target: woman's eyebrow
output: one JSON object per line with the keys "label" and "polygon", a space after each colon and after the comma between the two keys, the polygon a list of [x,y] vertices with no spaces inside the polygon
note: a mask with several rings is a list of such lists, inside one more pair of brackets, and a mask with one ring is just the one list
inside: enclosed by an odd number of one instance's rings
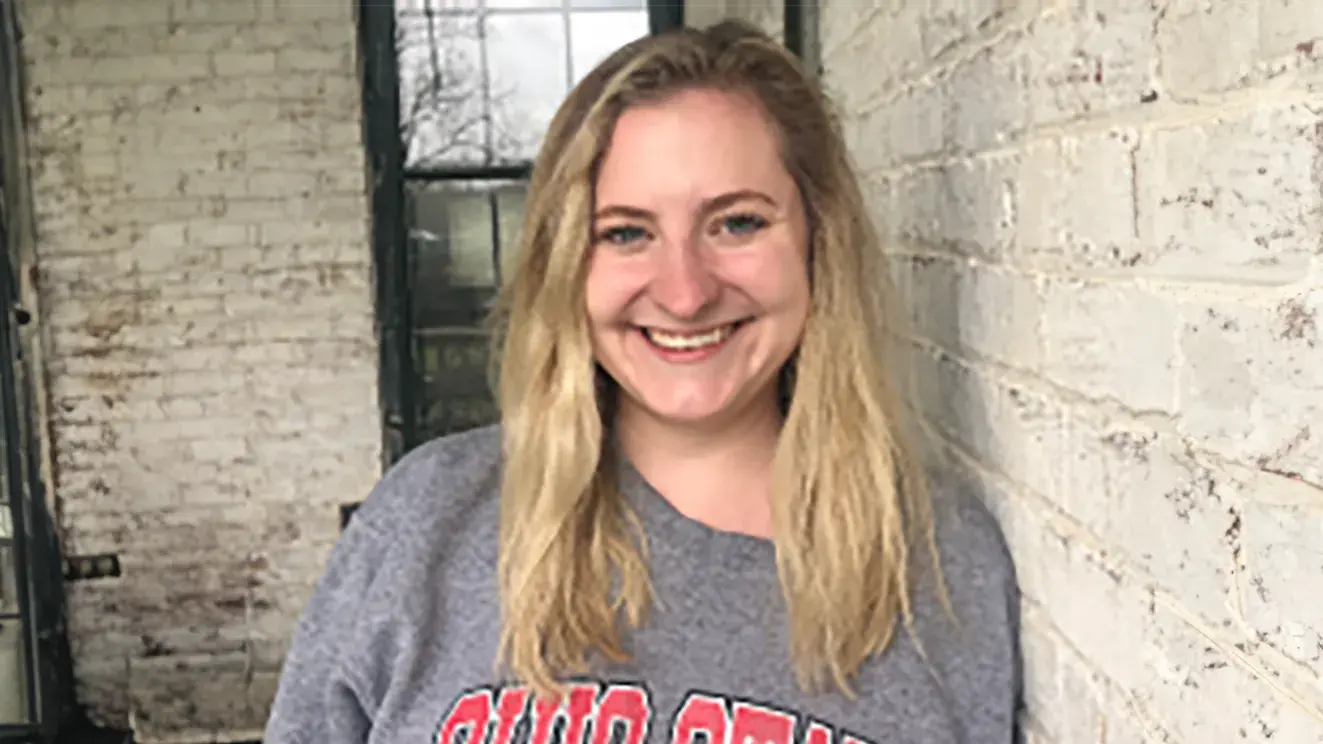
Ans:
{"label": "woman's eyebrow", "polygon": [[623,217],[644,220],[655,220],[656,215],[650,211],[642,208],[622,205],[608,205],[597,210],[593,218],[600,219],[608,217]]}
{"label": "woman's eyebrow", "polygon": [[[752,189],[740,189],[704,199],[700,210],[701,214],[709,214],[746,200],[761,201],[773,207],[777,206],[777,202],[770,196],[763,192]],[[649,210],[633,206],[612,204],[600,208],[594,215],[595,220],[610,217],[621,217],[645,220],[655,220],[658,216]]]}
{"label": "woman's eyebrow", "polygon": [[772,207],[776,207],[777,203],[772,197],[763,192],[751,189],[741,189],[713,197],[704,201],[702,211],[708,213],[719,211],[742,201],[751,200],[763,202]]}

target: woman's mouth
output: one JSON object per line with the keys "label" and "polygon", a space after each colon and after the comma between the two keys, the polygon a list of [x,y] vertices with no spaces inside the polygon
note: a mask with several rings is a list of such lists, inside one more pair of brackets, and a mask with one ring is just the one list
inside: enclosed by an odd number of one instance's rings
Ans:
{"label": "woman's mouth", "polygon": [[674,331],[651,327],[639,327],[639,331],[650,344],[660,350],[676,353],[710,351],[715,350],[723,345],[748,320],[740,320],[732,323],[695,332]]}

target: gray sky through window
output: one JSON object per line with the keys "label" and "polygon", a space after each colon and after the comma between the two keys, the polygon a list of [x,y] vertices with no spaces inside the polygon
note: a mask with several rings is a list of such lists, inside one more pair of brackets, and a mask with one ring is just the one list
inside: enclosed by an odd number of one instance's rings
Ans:
{"label": "gray sky through window", "polygon": [[570,89],[589,70],[618,47],[649,32],[645,0],[397,0],[402,118],[409,167],[499,164],[532,160],[555,110]]}

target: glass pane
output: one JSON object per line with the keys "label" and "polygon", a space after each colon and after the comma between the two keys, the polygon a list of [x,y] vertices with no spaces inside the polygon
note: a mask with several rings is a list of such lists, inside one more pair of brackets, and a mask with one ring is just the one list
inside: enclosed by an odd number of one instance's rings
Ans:
{"label": "glass pane", "polygon": [[495,10],[506,9],[558,9],[564,6],[563,0],[485,0],[485,6],[489,9]]}
{"label": "glass pane", "polygon": [[[18,614],[20,610],[18,595],[18,578],[15,548],[16,531],[12,508],[9,498],[9,476],[4,460],[0,460],[0,624],[6,623],[5,617]],[[3,457],[5,449],[8,445],[4,432],[0,430],[0,457]],[[4,675],[0,672],[0,680],[5,680]]]}
{"label": "glass pane", "polygon": [[[570,0],[571,8],[580,9],[600,9],[623,10],[634,10],[645,11],[647,4],[647,0]],[[643,17],[646,21],[646,11]]]}
{"label": "glass pane", "polygon": [[419,424],[422,441],[496,422],[498,414],[488,383],[489,335],[472,328],[451,327],[419,330],[416,342],[417,354],[422,383],[419,404]]}
{"label": "glass pane", "polygon": [[[540,0],[397,0],[397,46],[400,74],[401,126],[407,154],[406,165],[415,169],[510,164],[533,159],[550,120],[571,85],[611,51],[649,31],[645,0]],[[572,50],[566,35],[572,34]]]}
{"label": "glass pane", "polygon": [[412,234],[414,238],[415,287],[424,294],[420,299],[426,300],[433,296],[433,289],[448,288],[492,287],[496,281],[496,272],[493,260],[497,248],[494,240],[490,194],[482,189],[431,187],[415,191],[416,206]]}
{"label": "glass pane", "polygon": [[574,13],[571,20],[572,58],[572,79],[576,83],[601,61],[622,46],[649,33],[649,23],[646,11],[585,12]]}
{"label": "glass pane", "polygon": [[499,213],[501,250],[500,260],[502,275],[506,274],[511,260],[517,255],[523,218],[526,192],[524,183],[512,183],[497,192],[497,209]]}
{"label": "glass pane", "polygon": [[[21,622],[12,615],[18,614],[17,585],[17,576],[12,545],[7,542],[12,539],[12,533],[0,535],[0,725],[27,723],[26,682],[24,648],[24,634]],[[7,525],[9,514],[8,505],[0,504],[0,510]]]}
{"label": "glass pane", "polygon": [[495,153],[498,159],[509,161],[532,160],[549,123],[568,90],[568,59],[566,45],[566,18],[562,12],[547,13],[492,14],[487,21],[487,47],[491,86],[491,111],[495,124]]}
{"label": "glass pane", "polygon": [[468,10],[477,9],[480,5],[480,0],[395,0],[395,7],[397,20],[405,17],[433,12],[444,13],[460,10]]}
{"label": "glass pane", "polygon": [[[9,474],[3,460],[0,460],[0,725],[28,723],[24,646],[25,634],[21,619],[18,592],[19,580],[14,541],[16,537],[15,523],[9,500]],[[9,444],[0,429],[0,458]]]}
{"label": "glass pane", "polygon": [[408,167],[450,163],[477,163],[491,160],[492,129],[484,114],[487,105],[478,18],[471,14],[434,14],[401,17],[396,31],[400,83],[401,129]]}
{"label": "glass pane", "polygon": [[420,328],[458,325],[477,326],[487,311],[501,276],[501,268],[517,250],[519,233],[521,226],[525,184],[518,181],[411,183],[407,193],[409,203],[411,274],[415,326]]}
{"label": "glass pane", "polygon": [[[11,536],[0,536],[0,617],[19,614],[19,610],[17,590],[17,569]],[[0,509],[4,510],[5,516],[0,522],[9,523],[8,505],[2,505]]]}
{"label": "glass pane", "polygon": [[493,422],[496,414],[488,383],[489,338],[482,325],[495,297],[503,266],[516,253],[521,225],[525,183],[502,181],[411,184],[409,188],[410,244],[415,352],[419,397],[419,422],[425,439]]}

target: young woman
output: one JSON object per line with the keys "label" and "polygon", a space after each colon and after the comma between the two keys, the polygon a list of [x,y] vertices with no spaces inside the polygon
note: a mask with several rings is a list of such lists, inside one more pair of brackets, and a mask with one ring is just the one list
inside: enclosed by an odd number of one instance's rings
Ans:
{"label": "young woman", "polygon": [[500,425],[436,440],[413,451],[385,476],[342,537],[296,632],[269,724],[266,743],[606,744],[610,742],[1003,744],[1012,740],[1019,686],[1015,577],[997,526],[977,500],[937,487],[905,440],[884,357],[891,315],[882,310],[886,273],[839,130],[820,89],[774,41],[744,26],[729,23],[639,40],[613,55],[576,87],[553,121],[533,173],[521,251],[500,311]]}

